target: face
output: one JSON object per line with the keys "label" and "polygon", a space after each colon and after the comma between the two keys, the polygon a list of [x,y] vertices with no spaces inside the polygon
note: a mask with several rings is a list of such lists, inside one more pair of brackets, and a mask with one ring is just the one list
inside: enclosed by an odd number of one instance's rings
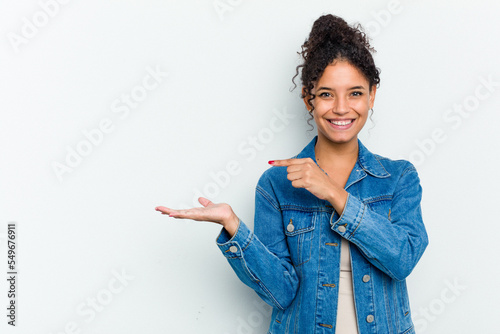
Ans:
{"label": "face", "polygon": [[[375,84],[370,91],[369,82],[361,72],[356,67],[345,61],[336,60],[333,64],[328,65],[312,91],[316,96],[311,102],[314,107],[313,116],[317,126],[318,132],[318,140],[327,140],[336,144],[352,143],[353,141],[357,141],[357,136],[363,127],[367,119],[369,111],[373,106],[376,90]],[[309,96],[305,96],[304,101],[308,110],[312,109],[308,102]]]}

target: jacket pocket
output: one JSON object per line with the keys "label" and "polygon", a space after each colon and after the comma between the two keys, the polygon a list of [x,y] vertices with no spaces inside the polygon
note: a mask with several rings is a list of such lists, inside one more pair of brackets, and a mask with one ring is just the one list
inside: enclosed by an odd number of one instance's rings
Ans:
{"label": "jacket pocket", "polygon": [[315,214],[312,212],[308,212],[292,210],[283,211],[284,227],[285,233],[287,237],[287,241],[292,261],[295,266],[299,266],[310,260],[311,256],[313,233],[315,226]]}
{"label": "jacket pocket", "polygon": [[392,196],[390,195],[380,195],[378,196],[372,197],[364,199],[363,200],[364,203],[368,205],[369,208],[375,212],[384,216],[391,220],[391,214]]}
{"label": "jacket pocket", "polygon": [[410,311],[409,301],[406,284],[406,280],[402,280],[404,281],[399,281],[396,283],[399,287],[398,300],[404,316],[408,316]]}
{"label": "jacket pocket", "polygon": [[411,318],[411,314],[408,295],[406,284],[406,280],[401,281],[394,282],[397,285],[396,290],[397,294],[398,310],[398,319],[400,319],[398,326],[398,333],[412,333],[408,330],[413,327],[413,323]]}

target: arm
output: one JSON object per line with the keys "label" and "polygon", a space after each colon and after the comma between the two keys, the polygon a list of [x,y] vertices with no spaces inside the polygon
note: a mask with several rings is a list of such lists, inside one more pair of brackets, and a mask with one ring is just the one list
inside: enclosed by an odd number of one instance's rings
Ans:
{"label": "arm", "polygon": [[372,210],[359,199],[349,193],[342,213],[336,221],[331,221],[332,229],[351,242],[357,245],[368,261],[394,279],[403,280],[409,275],[421,257],[428,244],[428,237],[423,223],[420,204],[421,200],[422,190],[416,169],[411,164],[402,174],[393,195],[390,217],[379,214]]}
{"label": "arm", "polygon": [[417,171],[410,162],[400,177],[392,198],[391,219],[370,209],[368,205],[349,193],[342,187],[329,178],[312,159],[307,158],[295,159],[276,160],[269,163],[275,166],[287,166],[288,178],[296,188],[305,188],[318,198],[329,201],[337,213],[342,213],[337,220],[333,222],[334,212],[330,220],[333,231],[355,244],[372,264],[396,280],[402,280],[406,278],[416,265],[428,244],[428,237],[422,219],[420,205],[422,190]]}
{"label": "arm", "polygon": [[225,203],[214,203],[200,196],[199,201],[203,207],[177,210],[162,206],[155,207],[157,211],[177,219],[190,219],[198,221],[207,221],[220,224],[223,228],[217,239],[217,244],[240,279],[247,285],[253,289],[269,304],[282,310],[286,309],[294,299],[298,287],[299,281],[292,264],[283,227],[281,212],[276,199],[270,195],[272,187],[267,177],[263,175],[259,181],[256,193],[255,234],[235,215],[231,207]]}
{"label": "arm", "polygon": [[283,310],[289,306],[295,297],[299,282],[297,275],[292,264],[283,228],[281,212],[275,199],[265,190],[267,186],[262,184],[266,178],[262,177],[257,186],[255,200],[255,234],[251,232],[241,220],[236,233],[231,237],[223,228],[217,239],[217,244],[233,269],[242,282],[257,292],[263,300],[274,307]]}

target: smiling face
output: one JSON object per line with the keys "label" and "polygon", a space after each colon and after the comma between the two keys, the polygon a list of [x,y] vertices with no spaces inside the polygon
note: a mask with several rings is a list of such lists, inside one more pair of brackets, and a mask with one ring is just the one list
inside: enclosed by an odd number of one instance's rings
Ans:
{"label": "smiling face", "polygon": [[[369,111],[373,106],[376,90],[375,84],[370,91],[369,82],[363,74],[355,67],[346,61],[337,60],[326,67],[322,75],[315,85],[312,93],[316,96],[311,102],[314,107],[313,116],[317,126],[318,132],[318,140],[322,141],[326,140],[336,144],[347,144],[357,140],[357,136],[365,124]],[[311,107],[308,102],[311,96],[307,96],[303,99],[309,111]]]}

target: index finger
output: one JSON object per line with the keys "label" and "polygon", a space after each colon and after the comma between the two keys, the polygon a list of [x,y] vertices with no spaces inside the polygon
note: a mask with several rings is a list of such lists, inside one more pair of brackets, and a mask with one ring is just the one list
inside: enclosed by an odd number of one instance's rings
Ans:
{"label": "index finger", "polygon": [[155,208],[155,210],[174,218],[195,219],[196,221],[196,217],[197,210],[198,212],[200,208],[185,209],[179,209],[179,210],[168,208],[163,206],[159,206]]}
{"label": "index finger", "polygon": [[162,206],[158,206],[156,207],[155,208],[156,211],[160,211],[163,214],[170,214],[172,212],[178,211],[173,209],[172,209]]}
{"label": "index finger", "polygon": [[309,158],[294,159],[296,158],[292,159],[288,159],[272,160],[267,163],[271,164],[273,166],[288,166],[293,165],[302,164],[306,162],[306,160],[311,159]]}

